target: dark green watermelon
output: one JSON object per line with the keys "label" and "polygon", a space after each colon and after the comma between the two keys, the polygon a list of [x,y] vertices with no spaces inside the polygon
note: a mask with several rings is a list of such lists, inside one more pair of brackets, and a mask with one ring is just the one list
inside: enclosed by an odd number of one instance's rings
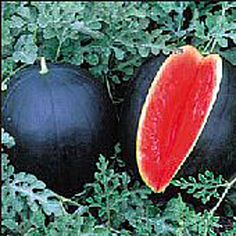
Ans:
{"label": "dark green watermelon", "polygon": [[[181,176],[192,175],[196,176],[199,172],[203,172],[207,169],[216,173],[217,174],[222,174],[225,178],[229,178],[236,173],[236,87],[236,67],[224,60],[223,63],[223,76],[217,98],[209,117],[199,138],[193,150],[190,155],[186,160],[180,170],[178,171],[177,176]],[[155,76],[166,58],[164,55],[155,57],[151,57],[144,62],[137,71],[128,89],[123,105],[120,116],[120,122],[119,135],[124,159],[132,169],[136,177],[141,179],[136,160],[136,139],[139,119],[148,91]],[[184,73],[192,73],[190,71]]]}
{"label": "dark green watermelon", "polygon": [[11,160],[17,171],[25,171],[33,174],[46,183],[48,187],[60,194],[70,196],[82,190],[83,185],[93,180],[97,160],[100,153],[107,155],[112,152],[116,137],[116,116],[106,90],[103,85],[92,79],[88,73],[75,66],[58,64],[48,64],[48,73],[44,74],[39,73],[40,69],[39,66],[31,66],[17,74],[13,80],[4,102],[2,111],[4,128],[8,132],[15,138],[16,144]]}

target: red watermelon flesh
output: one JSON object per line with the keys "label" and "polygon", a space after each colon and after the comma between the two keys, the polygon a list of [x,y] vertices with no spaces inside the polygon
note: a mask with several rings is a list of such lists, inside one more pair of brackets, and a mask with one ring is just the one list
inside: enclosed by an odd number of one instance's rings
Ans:
{"label": "red watermelon flesh", "polygon": [[136,142],[136,154],[137,162],[140,174],[145,183],[155,192],[162,192],[169,184],[187,157],[188,157],[196,143],[203,129],[217,96],[222,76],[222,63],[221,58],[217,55],[210,55],[204,58],[193,46],[184,46],[181,53],[173,54],[167,58],[157,73],[148,92],[139,120],[138,130]]}

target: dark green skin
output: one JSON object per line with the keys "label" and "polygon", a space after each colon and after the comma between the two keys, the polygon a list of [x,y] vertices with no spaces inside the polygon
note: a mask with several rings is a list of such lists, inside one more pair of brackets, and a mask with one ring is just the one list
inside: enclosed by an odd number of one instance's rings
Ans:
{"label": "dark green skin", "polygon": [[[207,122],[200,137],[195,146],[193,151],[187,159],[177,174],[177,177],[191,175],[196,176],[199,172],[203,172],[207,169],[217,174],[221,174],[228,179],[236,173],[236,67],[223,60],[223,77],[217,99],[214,105]],[[135,153],[135,146],[138,122],[145,99],[149,88],[157,72],[165,59],[164,56],[150,58],[139,68],[134,77],[126,96],[121,113],[120,120],[120,140],[123,151],[123,156],[125,160],[132,169],[135,175],[139,179],[141,179],[137,168]]]}
{"label": "dark green skin", "polygon": [[94,173],[99,154],[109,155],[113,150],[113,146],[116,141],[116,119],[112,104],[108,96],[105,88],[91,77],[87,72],[83,71],[77,67],[69,65],[58,65],[48,64],[49,73],[43,75],[39,74],[40,68],[37,66],[32,66],[27,69],[20,72],[13,80],[4,103],[2,112],[4,128],[8,132],[16,139],[16,145],[11,160],[17,171],[25,171],[33,174],[46,183],[48,187],[58,193],[69,197],[82,190],[83,184],[93,181]]}

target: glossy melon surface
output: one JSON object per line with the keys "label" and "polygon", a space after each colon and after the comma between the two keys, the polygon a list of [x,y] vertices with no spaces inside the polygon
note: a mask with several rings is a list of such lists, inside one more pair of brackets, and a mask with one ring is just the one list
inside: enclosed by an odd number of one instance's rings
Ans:
{"label": "glossy melon surface", "polygon": [[3,106],[3,120],[4,128],[16,139],[16,146],[11,160],[18,171],[26,171],[35,175],[46,183],[49,188],[63,195],[70,196],[81,190],[83,185],[93,180],[94,173],[99,153],[105,154],[113,149],[115,134],[116,117],[110,100],[104,87],[89,76],[87,72],[83,71],[77,67],[69,65],[59,65],[48,64],[49,72],[43,75],[39,73],[40,69],[38,66],[32,66],[20,72],[13,80]]}
{"label": "glossy melon surface", "polygon": [[123,128],[120,134],[124,158],[137,174],[141,175],[143,181],[156,192],[164,191],[176,174],[179,176],[194,175],[207,169],[228,178],[235,173],[236,135],[236,72],[235,67],[224,61],[217,55],[210,55],[204,58],[193,46],[184,46],[181,53],[174,53],[167,58],[162,56],[150,58],[141,66],[135,75],[125,100],[121,116],[121,124]]}

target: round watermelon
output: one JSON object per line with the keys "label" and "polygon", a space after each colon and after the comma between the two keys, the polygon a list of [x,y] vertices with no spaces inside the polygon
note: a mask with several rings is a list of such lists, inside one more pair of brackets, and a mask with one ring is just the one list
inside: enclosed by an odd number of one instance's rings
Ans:
{"label": "round watermelon", "polygon": [[96,81],[85,71],[75,66],[62,64],[48,64],[42,63],[41,68],[37,65],[30,66],[26,69],[21,71],[13,78],[7,95],[4,102],[2,111],[4,128],[8,132],[15,138],[16,145],[11,156],[11,161],[14,165],[17,171],[25,171],[33,174],[46,183],[48,187],[60,194],[67,196],[71,196],[81,190],[84,184],[93,181],[94,173],[99,154],[103,154],[108,155],[113,150],[113,146],[116,140],[116,116],[106,90],[103,85]]}

